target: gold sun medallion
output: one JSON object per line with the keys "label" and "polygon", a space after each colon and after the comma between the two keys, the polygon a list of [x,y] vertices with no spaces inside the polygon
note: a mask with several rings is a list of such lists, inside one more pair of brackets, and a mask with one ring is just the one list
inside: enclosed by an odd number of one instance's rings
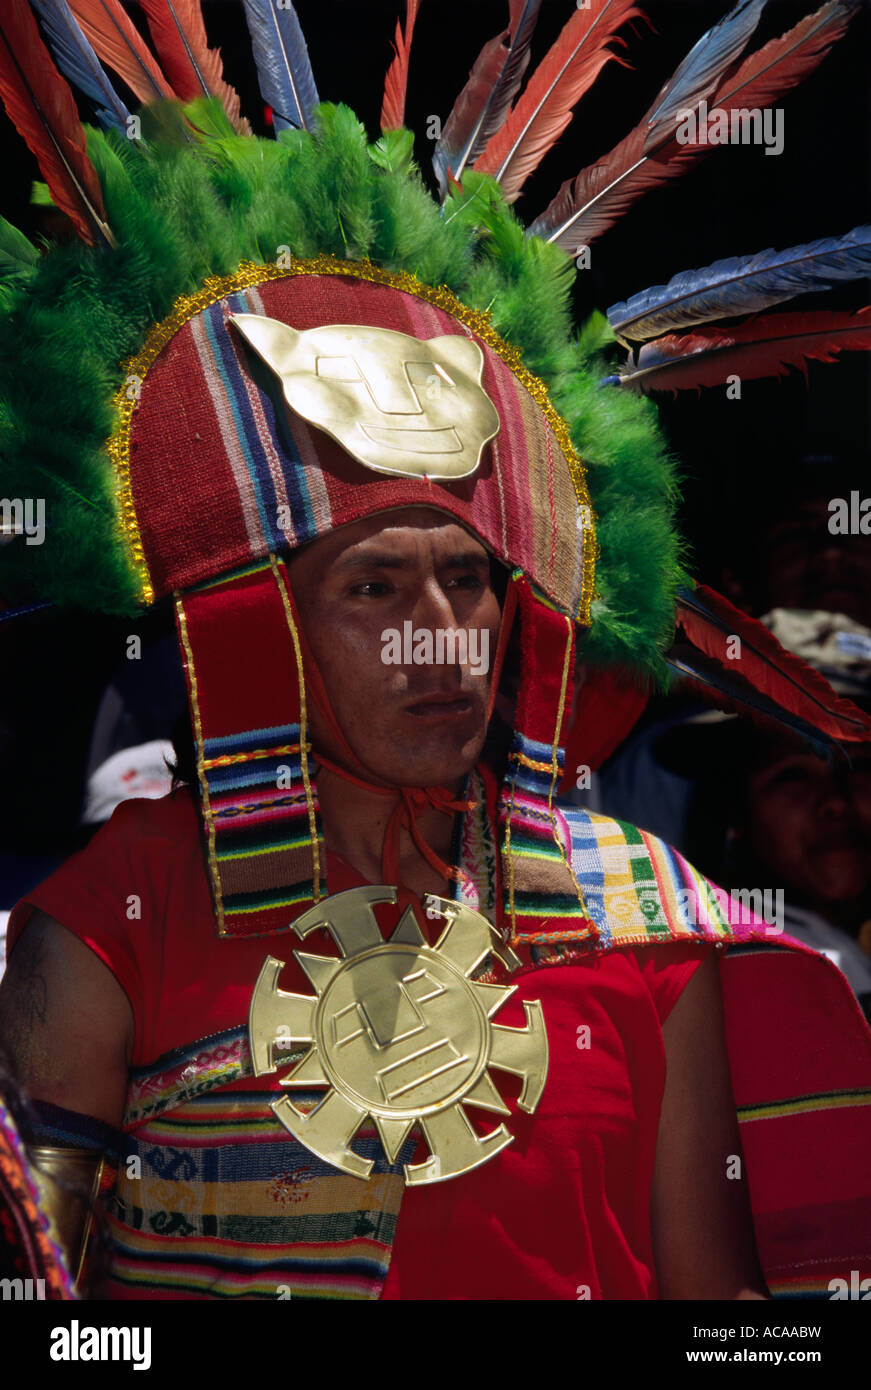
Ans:
{"label": "gold sun medallion", "polygon": [[376,904],[397,902],[395,888],[371,885],[340,893],[311,908],[292,925],[300,940],[319,928],[328,928],[341,953],[338,957],[293,953],[315,990],[315,996],[291,994],[277,988],[284,962],[268,955],[255,985],[249,1016],[249,1040],[256,1076],[277,1071],[282,1047],[311,1044],[305,1055],[281,1086],[328,1089],[323,1099],[306,1115],[285,1095],[271,1104],[276,1117],[299,1142],[326,1162],[353,1176],[368,1178],[374,1165],[349,1147],[354,1136],[367,1119],[374,1121],[388,1160],[393,1163],[416,1124],[431,1152],[425,1162],[403,1166],[407,1184],[418,1185],[458,1176],[489,1160],[513,1140],[504,1123],[486,1136],[476,1132],[462,1108],[468,1104],[503,1115],[511,1114],[487,1072],[491,1066],[523,1078],[518,1106],[529,1114],[536,1109],[547,1076],[548,1046],[540,1001],[524,1001],[525,1027],[504,1027],[490,1021],[517,987],[474,981],[473,974],[489,954],[516,965],[487,919],[469,907],[440,898],[427,899],[448,923],[434,947],[428,946],[411,908],[406,909],[386,942],[373,912]]}

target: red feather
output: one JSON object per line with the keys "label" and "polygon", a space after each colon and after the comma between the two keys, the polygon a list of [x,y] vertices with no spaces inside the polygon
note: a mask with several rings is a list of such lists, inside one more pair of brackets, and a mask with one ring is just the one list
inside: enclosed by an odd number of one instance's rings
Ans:
{"label": "red feather", "polygon": [[145,102],[163,98],[173,98],[175,94],[168,84],[154,58],[118,0],[68,0],[82,30],[100,59],[117,73],[141,101]]}
{"label": "red feather", "polygon": [[771,41],[741,62],[719,86],[712,105],[721,108],[767,106],[785,90],[801,81],[816,69],[834,43],[844,35],[857,9],[856,0],[831,0],[778,38]]}
{"label": "red feather", "polygon": [[386,75],[380,122],[382,131],[401,128],[404,124],[407,87],[411,42],[421,0],[406,0],[406,19],[404,32],[398,19],[397,21],[394,44],[395,56]]}
{"label": "red feather", "polygon": [[631,0],[594,0],[590,8],[577,10],[567,22],[556,41],[537,68],[502,128],[488,143],[475,165],[477,170],[493,175],[500,183],[508,202],[516,200],[525,181],[560,137],[572,119],[573,108],[595,81],[603,67],[616,55],[605,46],[624,23],[642,13]]}
{"label": "red feather", "polygon": [[147,16],[151,37],[170,84],[179,98],[189,101],[201,95],[219,97],[235,130],[249,135],[252,129],[240,113],[240,99],[235,90],[224,81],[220,50],[209,49],[200,0],[139,0]]}
{"label": "red feather", "polygon": [[87,154],[85,136],[70,87],[57,70],[41,38],[35,18],[25,0],[5,0],[0,15],[0,92],[8,115],[36,158],[55,205],[70,217],[80,237],[90,245],[96,240],[95,232],[111,245],[112,237],[106,222],[101,190],[97,174]]}
{"label": "red feather", "polygon": [[[576,180],[565,182],[545,212],[530,225],[529,232],[555,242],[572,255],[609,229],[647,191],[681,174],[691,164],[716,147],[708,144],[680,144],[672,134],[655,152],[645,154],[644,147],[649,135],[648,114],[610,153],[580,173]],[[846,29],[855,11],[855,0],[833,0],[736,66],[724,77],[709,104],[709,110],[767,106],[814,70]]]}
{"label": "red feather", "polygon": [[[808,664],[785,649],[765,626],[736,608],[719,594],[705,586],[699,586],[690,596],[677,598],[677,622],[693,645],[728,671],[746,680],[752,688],[767,696],[783,709],[812,725],[828,737],[845,741],[871,741],[871,719],[850,701],[837,695],[821,674]],[[740,655],[735,652],[734,637],[740,638]]]}
{"label": "red feather", "polygon": [[448,171],[461,180],[463,170],[482,153],[488,141],[500,128],[521,84],[529,59],[529,48],[542,0],[509,0],[510,27],[488,42],[481,51],[471,71],[469,79],[455,102],[435,149],[433,163],[442,188],[446,185]]}
{"label": "red feather", "polygon": [[735,374],[744,379],[786,375],[789,366],[797,366],[806,372],[807,360],[833,361],[841,350],[871,350],[871,305],[854,313],[835,311],[781,313],[758,317],[729,328],[703,327],[684,335],[668,334],[642,347],[636,365],[621,375],[620,384],[647,392],[723,385],[727,376]]}

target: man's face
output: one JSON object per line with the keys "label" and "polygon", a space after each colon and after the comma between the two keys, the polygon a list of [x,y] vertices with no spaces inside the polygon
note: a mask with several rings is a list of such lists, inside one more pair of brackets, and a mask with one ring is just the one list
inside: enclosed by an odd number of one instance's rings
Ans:
{"label": "man's face", "polygon": [[755,766],[748,776],[748,835],[754,852],[767,863],[788,892],[824,913],[838,906],[860,901],[871,887],[871,748],[862,747],[851,749],[852,769],[841,764],[830,766],[811,752],[795,751],[785,746]]}
{"label": "man's face", "polygon": [[[480,542],[443,514],[426,508],[407,508],[367,518],[310,544],[290,560],[290,580],[302,624],[340,728],[358,760],[381,780],[398,785],[456,785],[478,760],[485,739],[490,675],[500,623],[500,605],[491,584],[489,554]],[[310,712],[314,748],[340,764],[343,759],[316,706]]]}

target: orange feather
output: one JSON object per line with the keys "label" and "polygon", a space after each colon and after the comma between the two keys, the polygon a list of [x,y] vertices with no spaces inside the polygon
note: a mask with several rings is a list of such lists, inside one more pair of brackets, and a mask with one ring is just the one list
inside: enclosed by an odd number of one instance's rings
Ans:
{"label": "orange feather", "polygon": [[112,236],[107,225],[99,180],[87,153],[85,137],[71,89],[56,67],[40,36],[38,26],[26,0],[6,0],[0,12],[0,93],[10,119],[36,158],[55,204],[71,219],[79,236],[90,245],[100,236],[111,244]]}
{"label": "orange feather", "polygon": [[83,32],[102,61],[116,72],[141,101],[145,102],[163,98],[173,98],[175,94],[167,82],[152,54],[118,0],[69,0],[69,4]]}
{"label": "orange feather", "polygon": [[414,28],[419,10],[420,0],[407,0],[405,30],[397,19],[394,44],[395,56],[386,75],[381,114],[381,131],[401,128],[404,123],[410,51]]}
{"label": "orange feather", "polygon": [[147,16],[151,37],[170,84],[179,98],[187,102],[201,95],[212,96],[220,99],[231,123],[240,134],[251,134],[250,124],[240,115],[240,100],[236,91],[224,81],[220,50],[209,49],[200,0],[139,0]]}
{"label": "orange feather", "polygon": [[448,173],[461,180],[464,169],[482,153],[488,141],[500,128],[520,87],[529,59],[529,48],[543,0],[509,0],[509,27],[484,45],[473,66],[468,81],[455,102],[436,145],[433,157],[433,165],[443,193],[448,184]]}
{"label": "orange feather", "polygon": [[567,22],[556,41],[537,68],[503,126],[489,142],[474,166],[478,171],[490,174],[499,181],[507,201],[515,202],[525,181],[560,137],[572,119],[573,108],[595,81],[603,67],[616,56],[606,45],[624,23],[642,13],[631,0],[595,0],[589,9],[578,9]]}
{"label": "orange feather", "polygon": [[[643,193],[681,174],[692,163],[715,148],[708,144],[680,144],[672,134],[655,150],[644,153],[649,130],[648,114],[610,153],[581,172],[575,181],[566,181],[546,210],[529,228],[530,232],[557,243],[571,255],[609,229]],[[708,107],[729,110],[770,105],[780,94],[800,82],[819,65],[834,42],[841,38],[856,10],[855,0],[832,0],[788,31],[739,63],[723,77]]]}
{"label": "orange feather", "polygon": [[852,0],[831,0],[818,10],[807,16],[784,35],[771,41],[744,59],[720,85],[711,105],[726,109],[739,106],[767,106],[783,91],[798,83],[815,70],[834,43],[844,35],[856,11]]}

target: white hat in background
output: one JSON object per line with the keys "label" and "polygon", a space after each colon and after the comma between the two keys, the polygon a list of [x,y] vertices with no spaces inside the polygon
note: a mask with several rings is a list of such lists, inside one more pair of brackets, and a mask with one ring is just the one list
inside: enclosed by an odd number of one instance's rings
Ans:
{"label": "white hat in background", "polygon": [[133,798],[158,799],[171,791],[172,774],[167,765],[167,760],[174,760],[173,744],[167,739],[158,739],[119,751],[103,762],[89,778],[82,824],[98,824],[108,820],[114,810],[122,801]]}

